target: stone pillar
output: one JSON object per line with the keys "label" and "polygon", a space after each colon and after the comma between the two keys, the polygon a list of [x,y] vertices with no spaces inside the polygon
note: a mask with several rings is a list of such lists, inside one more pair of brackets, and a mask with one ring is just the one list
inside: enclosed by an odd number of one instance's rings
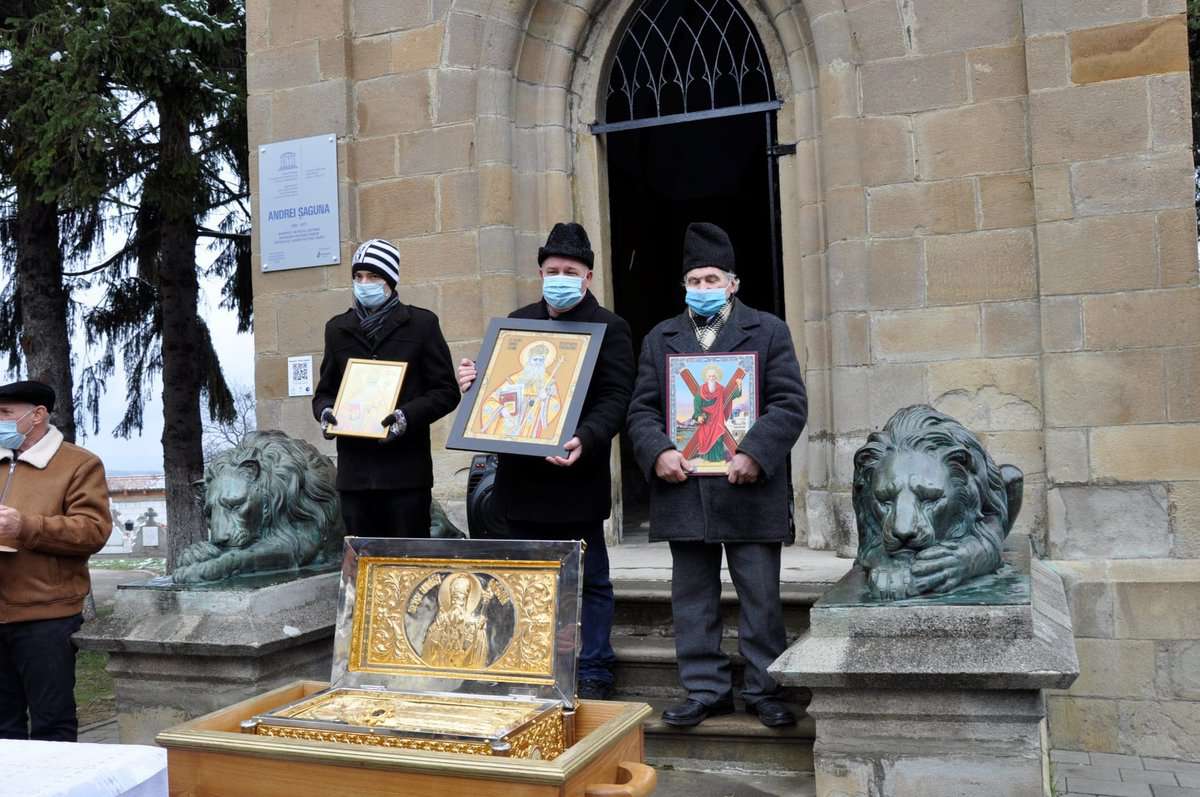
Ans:
{"label": "stone pillar", "polygon": [[808,712],[816,722],[814,753],[818,797],[935,797],[982,793],[994,797],[1029,797],[1048,793],[1042,689],[1068,687],[1079,674],[1070,620],[1061,579],[1051,568],[1028,557],[1028,542],[1022,537],[1023,548],[1006,554],[1010,567],[947,595],[880,603],[865,599],[865,574],[858,565],[811,609],[811,629],[772,666],[771,671],[783,685],[809,687],[814,694]]}
{"label": "stone pillar", "polygon": [[338,571],[292,580],[290,575],[236,579],[237,587],[227,581],[212,587],[201,586],[177,587],[164,577],[142,584],[119,586],[114,615],[87,624],[74,638],[80,648],[109,652],[108,671],[114,678],[121,743],[150,745],[161,730],[300,679],[328,680],[332,667],[332,645],[339,581]]}

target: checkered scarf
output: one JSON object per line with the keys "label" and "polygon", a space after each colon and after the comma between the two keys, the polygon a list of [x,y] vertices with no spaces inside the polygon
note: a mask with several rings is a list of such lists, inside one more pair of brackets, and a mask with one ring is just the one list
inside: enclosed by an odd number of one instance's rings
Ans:
{"label": "checkered scarf", "polygon": [[704,351],[708,351],[714,343],[724,325],[727,321],[731,313],[733,302],[731,297],[719,311],[711,317],[705,318],[697,314],[689,308],[689,315],[699,344]]}

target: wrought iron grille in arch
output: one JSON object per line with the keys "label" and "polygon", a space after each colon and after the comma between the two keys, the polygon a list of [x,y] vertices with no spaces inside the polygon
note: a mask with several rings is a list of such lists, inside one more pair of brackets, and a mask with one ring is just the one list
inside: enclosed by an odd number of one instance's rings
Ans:
{"label": "wrought iron grille in arch", "polygon": [[604,123],[592,127],[595,132],[679,120],[696,115],[724,115],[722,109],[760,110],[778,106],[766,56],[753,24],[735,0],[639,0],[625,29],[611,65]]}

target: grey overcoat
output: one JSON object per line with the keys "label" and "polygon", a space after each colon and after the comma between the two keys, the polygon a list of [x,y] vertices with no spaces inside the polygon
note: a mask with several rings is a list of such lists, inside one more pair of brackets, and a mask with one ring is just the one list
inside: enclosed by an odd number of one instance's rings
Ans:
{"label": "grey overcoat", "polygon": [[734,486],[723,476],[691,476],[681,484],[667,483],[655,475],[656,457],[675,446],[667,434],[665,415],[666,358],[670,354],[702,353],[687,311],[656,326],[644,339],[628,419],[628,431],[637,461],[651,488],[651,541],[770,542],[790,540],[787,459],[804,427],[807,415],[806,393],[787,325],[775,316],[753,309],[736,299],[730,316],[709,352],[758,352],[760,416],[738,447],[758,463],[763,471],[756,483]]}

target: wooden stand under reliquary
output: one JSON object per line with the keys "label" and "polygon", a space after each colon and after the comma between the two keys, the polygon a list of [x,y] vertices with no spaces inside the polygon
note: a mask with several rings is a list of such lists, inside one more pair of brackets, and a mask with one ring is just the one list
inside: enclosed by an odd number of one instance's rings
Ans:
{"label": "wooden stand under reliquary", "polygon": [[643,765],[642,722],[651,710],[646,704],[576,700],[574,691],[581,589],[582,543],[347,538],[341,581],[331,684],[300,681],[162,732],[156,741],[168,749],[170,794],[191,797],[301,797],[338,794],[534,797],[643,797],[654,792],[655,771]]}

